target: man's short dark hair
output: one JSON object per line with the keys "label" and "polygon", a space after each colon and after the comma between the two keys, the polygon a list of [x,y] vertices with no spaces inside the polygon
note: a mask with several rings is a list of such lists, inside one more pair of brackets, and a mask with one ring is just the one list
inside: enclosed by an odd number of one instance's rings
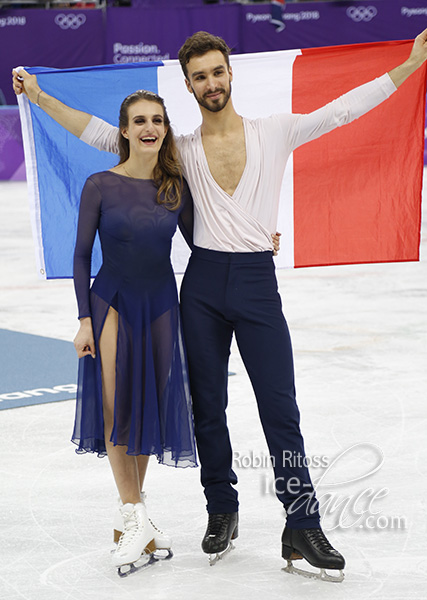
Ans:
{"label": "man's short dark hair", "polygon": [[203,31],[197,32],[187,39],[179,51],[178,56],[182,69],[186,78],[188,78],[188,74],[187,65],[191,58],[195,56],[201,56],[212,50],[219,50],[223,55],[227,65],[229,68],[229,55],[231,50],[222,38]]}

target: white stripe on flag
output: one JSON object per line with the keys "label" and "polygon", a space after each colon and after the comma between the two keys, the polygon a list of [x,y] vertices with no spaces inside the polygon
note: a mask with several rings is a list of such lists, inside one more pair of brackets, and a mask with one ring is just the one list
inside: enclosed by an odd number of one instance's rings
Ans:
{"label": "white stripe on flag", "polygon": [[[163,67],[158,67],[158,93],[164,99],[168,114],[174,134],[178,136],[193,132],[201,124],[201,117],[196,102],[191,94],[187,90],[180,64],[178,60],[166,60]],[[184,272],[191,252],[178,229],[172,241],[172,246],[171,259],[174,271],[179,274]]]}
{"label": "white stripe on flag", "polygon": [[[293,65],[297,56],[301,55],[301,50],[295,50],[239,55],[231,58],[231,64],[233,68],[233,103],[238,113],[250,118],[266,117],[272,114],[292,112],[292,79]],[[277,229],[282,233],[280,253],[275,259],[277,267],[294,267],[294,261],[293,169],[292,154],[286,166],[282,183],[279,207],[278,224]]]}
{"label": "white stripe on flag", "polygon": [[41,216],[37,166],[32,118],[29,99],[23,94],[18,96],[18,101],[20,116],[25,157],[26,175],[29,199],[30,217],[34,243],[35,241],[36,268],[40,279],[46,279],[46,273],[43,246]]}

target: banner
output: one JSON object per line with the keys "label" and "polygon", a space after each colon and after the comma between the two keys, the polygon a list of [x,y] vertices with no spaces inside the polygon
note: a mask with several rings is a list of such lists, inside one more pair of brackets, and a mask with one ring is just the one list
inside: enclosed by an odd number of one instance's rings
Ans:
{"label": "banner", "polygon": [[149,7],[151,8],[160,6],[170,8],[179,6],[184,9],[193,6],[202,6],[207,2],[204,0],[132,0],[132,7],[136,8],[145,7]]}
{"label": "banner", "polygon": [[427,20],[427,6],[425,0],[386,0],[350,1],[285,3],[283,8],[274,3],[270,4],[242,6],[241,33],[240,52],[261,52],[285,49],[351,44],[393,40],[412,39],[426,28]]}
{"label": "banner", "polygon": [[201,30],[208,31],[225,39],[235,53],[240,53],[240,30],[241,6],[237,4],[224,6],[180,7],[143,9],[114,7],[109,9],[106,16],[106,35],[105,62],[115,64],[122,64],[158,60],[165,60],[177,58],[179,50],[186,38],[192,35],[196,31]]}
{"label": "banner", "polygon": [[0,106],[0,180],[14,180],[16,181],[25,180],[25,174],[24,155],[22,143],[21,126],[19,115],[17,107],[5,107]]}
{"label": "banner", "polygon": [[[288,164],[283,183],[278,228],[282,235],[278,266],[302,266],[391,261],[418,260],[423,162],[426,66],[415,74],[388,100],[360,119],[296,150]],[[408,56],[413,42],[391,42],[364,45],[235,56],[231,62],[234,70],[233,97],[237,112],[253,119],[279,112],[310,112],[343,93],[386,72]],[[117,162],[117,158],[89,147],[63,130],[38,108],[20,96],[28,180],[33,210],[33,229],[36,241],[38,266],[41,276],[49,278],[72,276],[72,261],[80,192],[89,173],[107,169]],[[160,63],[136,63],[59,71],[35,69],[42,89],[74,107],[116,124],[120,105],[125,96],[136,89],[147,88],[164,96],[175,134],[190,133],[200,124],[200,114],[193,96],[187,92],[177,60]],[[178,250],[176,269],[181,270],[185,261]],[[100,258],[98,250],[93,263],[94,273],[99,269]]]}
{"label": "banner", "polygon": [[16,10],[2,9],[0,13],[0,52],[2,67],[0,74],[0,104],[16,104],[16,98],[11,85],[11,70],[18,65],[27,66],[42,65],[61,68],[76,67],[104,62],[104,28],[102,10],[68,9],[60,10],[22,9]]}
{"label": "banner", "polygon": [[10,70],[17,65],[40,65],[63,68],[102,64],[175,59],[184,40],[198,30],[205,30],[224,38],[235,54],[283,50],[287,49],[407,39],[412,39],[427,26],[427,8],[425,0],[387,0],[319,2],[277,2],[257,4],[223,3],[208,5],[199,0],[182,0],[175,2],[164,0],[140,0],[140,4],[133,3],[132,7],[108,7],[104,9],[2,9],[0,16],[0,54],[3,68],[0,72],[0,104],[15,104],[16,100],[10,84]]}

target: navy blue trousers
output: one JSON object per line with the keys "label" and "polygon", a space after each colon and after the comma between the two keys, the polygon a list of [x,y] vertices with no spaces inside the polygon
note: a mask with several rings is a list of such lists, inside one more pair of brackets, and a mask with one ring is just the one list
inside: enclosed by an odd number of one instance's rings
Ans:
{"label": "navy blue trousers", "polygon": [[[245,253],[230,253],[213,251],[195,247],[181,286],[181,305],[185,341],[188,355],[190,382],[193,404],[196,438],[201,466],[201,481],[204,488],[209,513],[229,513],[238,511],[237,491],[234,486],[238,479],[232,468],[232,451],[226,419],[228,370],[231,341],[234,333],[241,356],[255,392],[260,417],[274,469],[277,495],[287,511],[287,526],[294,528],[319,527],[318,505],[308,471],[303,462],[305,455],[303,440],[299,425],[299,411],[296,403],[292,349],[288,328],[283,314],[271,252]],[[283,460],[284,451],[286,457],[300,457],[294,460]]]}

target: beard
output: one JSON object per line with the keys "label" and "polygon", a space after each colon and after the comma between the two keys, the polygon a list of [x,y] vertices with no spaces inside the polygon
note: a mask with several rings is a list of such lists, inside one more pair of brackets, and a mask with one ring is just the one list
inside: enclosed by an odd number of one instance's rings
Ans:
{"label": "beard", "polygon": [[[192,88],[194,96],[199,105],[211,112],[218,112],[222,110],[226,105],[231,95],[231,82],[229,85],[228,91],[223,88],[217,88],[214,92],[210,92],[201,97],[196,94],[194,88]],[[209,95],[217,92],[222,92],[221,96],[215,100],[210,100]]]}

